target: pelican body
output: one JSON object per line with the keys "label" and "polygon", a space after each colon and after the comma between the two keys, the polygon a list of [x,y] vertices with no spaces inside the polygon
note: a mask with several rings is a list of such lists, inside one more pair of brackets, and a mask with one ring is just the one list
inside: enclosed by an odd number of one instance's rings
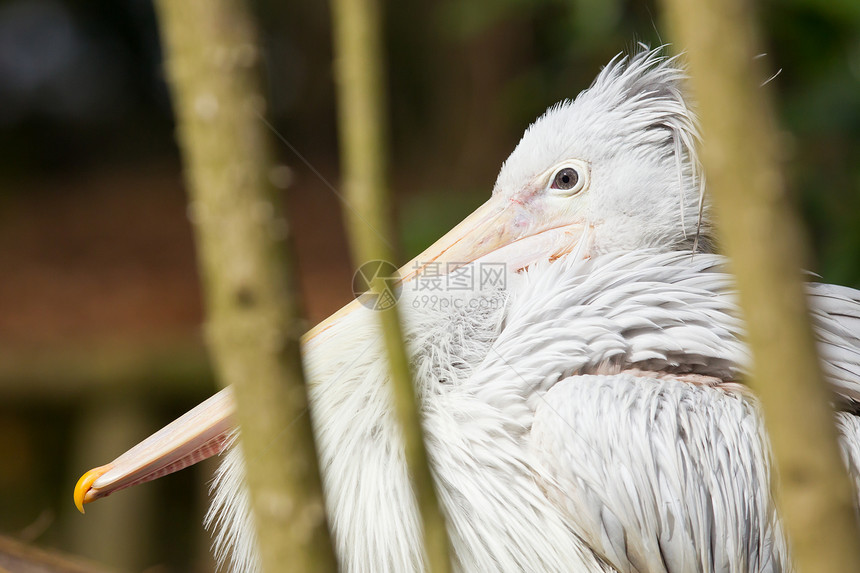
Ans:
{"label": "pelican body", "polygon": [[[770,488],[772,479],[768,440],[754,395],[741,382],[750,363],[730,275],[721,256],[712,253],[711,226],[696,151],[696,121],[683,95],[684,74],[676,61],[648,49],[628,58],[616,57],[576,99],[553,106],[529,128],[502,168],[488,202],[402,269],[399,302],[424,422],[427,445],[458,571],[611,572],[790,571],[788,550]],[[302,344],[329,519],[342,569],[349,572],[422,571],[425,567],[420,527],[389,389],[387,365],[375,312],[353,302],[308,333]],[[207,524],[215,529],[215,554],[235,572],[259,570],[240,447],[231,421],[232,398],[227,389],[110,463],[85,474],[75,491],[79,505],[227,450],[217,476]],[[845,463],[860,487],[860,421],[848,409],[860,396],[860,293],[847,288],[810,283],[807,288],[824,369],[833,388]],[[480,278],[489,267],[497,271],[494,281],[473,281],[469,288],[451,288],[456,274]],[[433,292],[447,304],[428,304],[430,268],[449,288]]]}

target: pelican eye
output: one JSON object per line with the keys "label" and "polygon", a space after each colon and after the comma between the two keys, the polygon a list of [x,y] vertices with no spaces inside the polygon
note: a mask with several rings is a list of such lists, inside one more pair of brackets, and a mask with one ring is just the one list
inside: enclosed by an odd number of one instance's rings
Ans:
{"label": "pelican eye", "polygon": [[577,170],[571,167],[565,167],[557,172],[553,178],[551,186],[552,189],[565,190],[565,191],[575,189],[580,181],[580,177]]}

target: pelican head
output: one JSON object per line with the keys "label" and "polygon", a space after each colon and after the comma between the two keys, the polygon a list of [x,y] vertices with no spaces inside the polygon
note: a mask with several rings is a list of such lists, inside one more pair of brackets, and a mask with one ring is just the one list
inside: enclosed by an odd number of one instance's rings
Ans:
{"label": "pelican head", "polygon": [[602,71],[592,85],[574,100],[557,103],[527,129],[517,147],[503,165],[495,185],[490,203],[507,203],[510,219],[535,233],[560,222],[592,229],[589,255],[646,248],[681,250],[692,248],[698,231],[703,239],[711,235],[703,198],[703,185],[695,148],[698,138],[696,119],[682,96],[684,75],[674,59],[666,60],[653,50],[628,59],[618,56]]}
{"label": "pelican head", "polygon": [[501,169],[489,200],[452,230],[401,270],[406,281],[421,273],[423,263],[442,261],[452,266],[482,260],[502,261],[518,270],[540,260],[553,260],[575,250],[583,256],[646,248],[664,250],[709,249],[710,226],[699,162],[695,149],[698,139],[697,120],[683,97],[684,73],[675,58],[667,59],[657,50],[641,52],[632,58],[617,56],[575,100],[563,101],[551,107],[529,127]]}

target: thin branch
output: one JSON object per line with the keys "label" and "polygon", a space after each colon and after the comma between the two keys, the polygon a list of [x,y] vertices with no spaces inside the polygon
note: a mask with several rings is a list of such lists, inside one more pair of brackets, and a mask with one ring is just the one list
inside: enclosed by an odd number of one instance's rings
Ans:
{"label": "thin branch", "polygon": [[[386,126],[383,99],[383,59],[381,46],[380,11],[377,0],[334,0],[333,5],[334,31],[344,186],[349,207],[345,211],[354,261],[357,265],[376,260],[393,261],[390,200],[386,178],[387,165]],[[406,459],[423,525],[424,539],[429,571],[442,573],[452,570],[449,541],[434,485],[422,429],[421,418],[404,343],[397,306],[393,305],[379,312],[389,360],[396,413],[402,425]],[[386,280],[376,280],[370,285],[377,296],[381,296],[386,286]]]}
{"label": "thin branch", "polygon": [[831,407],[832,398],[821,373],[810,326],[800,270],[805,253],[779,164],[779,146],[766,88],[760,87],[767,76],[762,70],[752,10],[747,0],[664,0],[680,50],[686,51],[691,73],[691,84],[699,104],[704,143],[703,159],[716,212],[719,234],[737,277],[741,307],[747,321],[748,337],[754,360],[751,383],[760,398],[775,457],[779,488],[777,496],[798,571],[822,573],[827,572],[860,571],[860,537],[853,505],[853,493],[839,454]]}
{"label": "thin branch", "polygon": [[[287,258],[286,223],[269,176],[272,166],[267,129],[259,117],[266,109],[259,83],[258,64],[260,56],[255,28],[244,2],[237,0],[158,0],[157,5],[183,155],[204,288],[207,317],[207,340],[220,384],[234,387],[239,425],[262,565],[265,571],[335,571],[336,562],[326,521],[319,470],[310,419],[299,415],[308,406],[299,351],[300,325],[292,295],[293,280]],[[282,432],[296,418],[289,433]]]}
{"label": "thin branch", "polygon": [[86,561],[80,557],[63,554],[56,551],[42,549],[5,536],[0,536],[0,573],[7,573],[11,572],[20,573],[106,573],[113,571],[99,565]]}

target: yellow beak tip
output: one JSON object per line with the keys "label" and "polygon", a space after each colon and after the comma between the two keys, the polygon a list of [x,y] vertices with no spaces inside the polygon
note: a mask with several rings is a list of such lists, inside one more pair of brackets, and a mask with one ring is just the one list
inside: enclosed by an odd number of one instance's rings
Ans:
{"label": "yellow beak tip", "polygon": [[84,504],[94,501],[95,497],[86,495],[90,492],[93,483],[102,475],[110,469],[109,466],[101,466],[90,470],[81,476],[76,485],[74,491],[74,503],[78,510],[83,514],[85,513]]}

